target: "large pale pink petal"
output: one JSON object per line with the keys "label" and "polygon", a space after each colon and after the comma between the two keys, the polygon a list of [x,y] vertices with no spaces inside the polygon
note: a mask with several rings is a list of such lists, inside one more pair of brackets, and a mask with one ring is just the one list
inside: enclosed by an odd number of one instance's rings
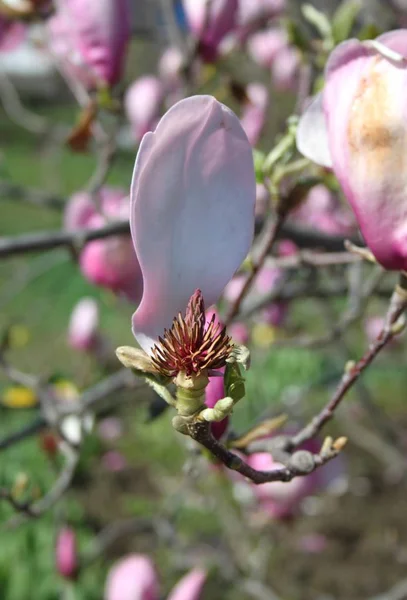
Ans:
{"label": "large pale pink petal", "polygon": [[191,571],[178,582],[169,595],[167,600],[200,600],[202,592],[207,576],[207,574],[205,570],[197,568]]}
{"label": "large pale pink petal", "polygon": [[179,312],[184,312],[189,299],[196,289],[201,289],[207,306],[216,303],[223,289],[247,254],[253,237],[255,194],[255,179],[251,147],[237,117],[226,107],[209,96],[194,96],[181,101],[172,107],[160,121],[155,132],[146,135],[141,144],[134,171],[131,194],[131,227],[134,244],[143,274],[144,290],[141,303],[133,318],[133,332],[141,345],[147,352]]}

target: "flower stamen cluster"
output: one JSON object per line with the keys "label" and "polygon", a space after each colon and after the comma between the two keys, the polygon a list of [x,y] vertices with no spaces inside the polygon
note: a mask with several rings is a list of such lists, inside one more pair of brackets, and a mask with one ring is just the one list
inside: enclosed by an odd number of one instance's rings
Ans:
{"label": "flower stamen cluster", "polygon": [[204,301],[200,290],[196,290],[188,302],[185,318],[180,313],[174,319],[170,330],[165,329],[163,337],[159,337],[159,343],[155,344],[151,350],[151,361],[160,373],[168,377],[174,377],[181,372],[189,376],[198,375],[210,369],[219,369],[224,367],[233,347],[231,339],[226,333],[226,329],[217,322],[214,314],[208,324],[206,321]]}

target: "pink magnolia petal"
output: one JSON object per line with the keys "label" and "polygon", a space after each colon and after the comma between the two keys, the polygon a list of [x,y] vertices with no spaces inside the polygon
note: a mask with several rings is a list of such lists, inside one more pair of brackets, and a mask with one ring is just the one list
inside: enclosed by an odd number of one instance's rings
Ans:
{"label": "pink magnolia petal", "polygon": [[178,582],[169,595],[167,600],[200,600],[203,588],[207,577],[207,571],[198,568],[191,571]]}
{"label": "pink magnolia petal", "polygon": [[302,116],[299,122],[296,137],[297,148],[305,157],[318,164],[328,168],[332,168],[332,161],[330,153],[327,127],[322,105],[322,95],[318,94],[308,107]]}
{"label": "pink magnolia petal", "polygon": [[160,121],[155,132],[147,134],[142,141],[136,162],[131,191],[131,227],[134,244],[143,275],[144,289],[142,301],[133,318],[133,333],[141,345],[147,352],[179,312],[184,312],[189,299],[196,289],[200,289],[207,305],[215,304],[225,286],[247,254],[253,237],[254,224],[255,180],[251,147],[237,117],[226,107],[209,96],[195,96],[183,100],[172,107]]}
{"label": "pink magnolia petal", "polygon": [[108,573],[105,587],[104,600],[159,600],[159,592],[158,577],[153,563],[148,556],[137,554],[131,554],[115,563]]}

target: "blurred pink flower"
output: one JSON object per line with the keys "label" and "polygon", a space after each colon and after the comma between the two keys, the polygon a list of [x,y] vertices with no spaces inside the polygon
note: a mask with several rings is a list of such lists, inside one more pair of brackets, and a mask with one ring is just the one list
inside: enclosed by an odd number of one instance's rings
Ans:
{"label": "blurred pink flower", "polygon": [[243,28],[248,31],[255,29],[258,24],[281,15],[284,11],[286,7],[286,0],[239,0],[238,19],[239,28]]}
{"label": "blurred pink flower", "polygon": [[160,58],[158,65],[159,74],[161,79],[165,85],[167,90],[172,90],[179,87],[182,82],[181,71],[183,64],[183,56],[181,50],[175,46],[170,46],[165,49]]}
{"label": "blurred pink flower", "polygon": [[326,233],[333,234],[350,234],[354,229],[354,222],[351,214],[346,208],[340,205],[336,196],[322,183],[313,187],[307,195],[306,199],[297,210],[293,211],[292,218]]}
{"label": "blurred pink flower", "polygon": [[133,317],[133,332],[141,347],[148,352],[179,312],[184,314],[190,298],[197,289],[201,290],[207,307],[217,301],[223,289],[247,254],[252,241],[254,226],[255,180],[251,146],[237,118],[232,111],[210,96],[193,96],[180,101],[163,116],[154,132],[145,135],[140,146],[134,171],[131,194],[131,229],[134,244],[143,275],[144,290],[140,305]]}
{"label": "blurred pink flower", "polygon": [[98,433],[101,439],[105,441],[113,442],[117,440],[122,436],[123,432],[123,423],[120,418],[111,416],[112,417],[106,417],[98,423]]}
{"label": "blurred pink flower", "polygon": [[131,16],[129,0],[102,0],[85,2],[81,0],[62,0],[58,5],[56,14],[49,20],[48,29],[50,37],[50,47],[68,68],[72,75],[80,77],[85,85],[92,87],[103,85],[111,86],[117,83],[121,77],[128,43],[130,39],[130,30]]}
{"label": "blurred pink flower", "polygon": [[94,348],[98,341],[99,313],[98,303],[93,298],[85,297],[80,300],[75,306],[71,314],[68,332],[68,342],[72,348],[83,351],[89,351]]}
{"label": "blurred pink flower", "polygon": [[[252,489],[263,511],[272,518],[281,519],[293,516],[298,510],[302,500],[316,490],[318,485],[318,480],[314,472],[304,477],[297,477],[289,482],[272,482],[259,485],[252,484]],[[246,459],[248,464],[257,470],[278,470],[284,468],[282,464],[274,461],[270,454],[265,452],[252,454]]]}
{"label": "blurred pink flower", "polygon": [[115,563],[108,572],[105,588],[104,596],[105,600],[159,600],[159,590],[158,577],[153,563],[148,556],[137,554],[131,554]]}
{"label": "blurred pink flower", "polygon": [[246,324],[239,322],[235,322],[228,326],[228,333],[232,338],[235,343],[240,344],[246,345],[249,340],[249,330]]}
{"label": "blurred pink flower", "polygon": [[126,116],[130,124],[135,140],[139,143],[144,134],[154,129],[159,118],[161,104],[163,100],[164,90],[162,83],[157,77],[151,75],[147,75],[141,77],[132,83],[127,89],[124,100],[124,107]]}
{"label": "blurred pink flower", "polygon": [[250,83],[245,90],[248,98],[248,102],[244,106],[242,114],[240,118],[241,123],[252,146],[255,146],[258,142],[265,124],[268,104],[269,99],[267,87],[260,83]]}
{"label": "blurred pink flower", "polygon": [[292,46],[287,45],[280,50],[276,55],[271,66],[271,72],[273,81],[277,90],[284,91],[295,90],[298,84],[298,78],[300,63],[300,56],[298,50]]}
{"label": "blurred pink flower", "polygon": [[218,49],[220,44],[227,34],[235,28],[237,22],[238,0],[210,0],[183,0],[184,8],[187,20],[191,33],[199,43],[198,49],[200,55],[205,62],[214,62],[218,56]]}
{"label": "blurred pink flower", "polygon": [[270,201],[270,194],[265,185],[261,183],[256,183],[256,200],[255,211],[256,217],[264,215],[266,211]]}
{"label": "blurred pink flower", "polygon": [[326,66],[324,88],[302,116],[297,133],[297,146],[304,155],[318,163],[333,169],[355,214],[366,243],[383,267],[393,270],[407,270],[407,206],[405,192],[407,172],[404,164],[405,146],[407,135],[404,107],[405,86],[407,73],[407,30],[399,30],[386,33],[375,40],[361,41],[354,39],[341,43],[331,54]]}
{"label": "blurred pink flower", "polygon": [[[80,253],[79,262],[83,275],[91,282],[96,285],[107,288],[118,294],[122,294],[132,301],[137,303],[140,299],[142,291],[142,282],[140,268],[134,250],[130,236],[123,235],[104,238],[89,242]],[[105,186],[100,190],[98,199],[101,212],[97,212],[96,205],[87,194],[82,192],[74,195],[67,204],[65,215],[65,226],[71,230],[86,228],[93,229],[103,227],[113,220],[128,220],[129,203],[128,196],[122,190]]]}
{"label": "blurred pink flower", "polygon": [[22,23],[18,21],[9,20],[2,16],[0,16],[0,52],[8,52],[14,50],[25,39],[27,30],[26,26]]}
{"label": "blurred pink flower", "polygon": [[272,64],[279,52],[287,47],[288,43],[287,34],[283,29],[271,28],[254,34],[249,38],[247,46],[250,57],[261,66],[267,68],[271,68]]}
{"label": "blurred pink flower", "polygon": [[103,465],[105,469],[111,472],[119,472],[124,470],[128,465],[127,461],[123,454],[119,452],[114,450],[110,450],[103,455],[101,459]]}
{"label": "blurred pink flower", "polygon": [[[153,562],[148,556],[139,554],[132,554],[118,561],[110,570],[107,577],[104,596],[105,600],[159,600],[159,590],[158,577]],[[206,580],[206,571],[197,568],[191,571],[180,580],[169,594],[167,600],[200,600],[202,590]]]}
{"label": "blurred pink flower", "polygon": [[55,550],[55,557],[57,572],[66,579],[75,579],[77,574],[78,566],[76,538],[75,531],[71,528],[66,526],[60,529],[57,535]]}

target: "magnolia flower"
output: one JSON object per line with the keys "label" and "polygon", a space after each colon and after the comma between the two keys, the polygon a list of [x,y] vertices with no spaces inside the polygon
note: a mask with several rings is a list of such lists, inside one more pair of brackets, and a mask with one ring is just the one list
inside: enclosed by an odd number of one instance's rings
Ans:
{"label": "magnolia flower", "polygon": [[301,119],[297,134],[297,144],[300,151],[309,158],[322,165],[333,169],[352,207],[365,240],[378,262],[388,269],[407,270],[407,207],[405,192],[407,172],[404,165],[406,134],[404,118],[404,84],[407,72],[407,30],[399,30],[384,34],[374,41],[349,40],[341,44],[332,52],[326,67],[324,89],[313,102]]}
{"label": "magnolia flower", "polygon": [[163,99],[164,93],[163,85],[157,77],[149,75],[138,78],[127,90],[124,100],[124,107],[126,116],[130,124],[135,141],[140,141],[144,134],[152,130],[155,126],[158,120],[160,108]]}
{"label": "magnolia flower", "polygon": [[77,303],[72,312],[69,325],[68,336],[69,343],[72,348],[83,351],[88,351],[94,348],[98,341],[99,313],[98,303],[93,298],[85,297]]}
{"label": "magnolia flower", "polygon": [[62,0],[58,4],[58,9],[54,17],[50,19],[49,24],[50,44],[53,51],[63,62],[72,74],[81,77],[82,82],[91,87],[102,85],[111,86],[118,82],[121,77],[128,43],[130,38],[131,13],[129,0],[102,0],[85,2],[81,0]]}
{"label": "magnolia flower", "polygon": [[[105,600],[159,600],[159,583],[157,574],[153,563],[149,557],[141,554],[131,554],[117,562],[110,570],[107,577],[104,596]],[[206,572],[201,569],[194,569],[181,579],[169,594],[166,600],[199,600],[206,578]]]}
{"label": "magnolia flower", "polygon": [[161,119],[154,133],[147,133],[142,140],[137,158],[132,182],[130,223],[133,241],[143,276],[143,294],[141,302],[133,317],[133,332],[140,345],[154,360],[156,367],[167,376],[174,376],[177,372],[196,373],[223,367],[231,347],[229,338],[213,318],[209,324],[205,323],[204,301],[209,305],[215,304],[225,286],[248,253],[253,238],[255,194],[255,178],[251,147],[237,117],[228,108],[209,96],[194,96],[178,102]]}
{"label": "magnolia flower", "polygon": [[247,136],[252,146],[255,146],[259,141],[266,119],[266,113],[269,99],[267,87],[260,83],[250,83],[246,89],[247,101],[244,106],[243,112],[240,119]]}
{"label": "magnolia flower", "polygon": [[77,574],[78,564],[76,537],[75,531],[69,527],[64,526],[60,529],[57,535],[55,550],[55,555],[56,567],[59,574],[65,578],[70,579],[75,579]]}
{"label": "magnolia flower", "polygon": [[233,30],[236,25],[237,20],[238,0],[213,0],[209,3],[208,0],[183,0],[184,9],[189,27],[192,34],[197,40],[199,44],[198,48],[200,55],[204,61],[209,62],[215,61],[218,55],[218,49],[220,44],[227,34]]}
{"label": "magnolia flower", "polygon": [[[87,243],[80,254],[79,262],[83,275],[91,282],[96,285],[107,288],[118,294],[122,294],[134,302],[138,302],[140,298],[142,285],[140,269],[133,247],[130,236],[125,235],[112,236]],[[103,187],[99,193],[100,212],[98,212],[92,198],[85,192],[80,192],[72,197],[68,203],[65,211],[64,222],[65,228],[69,230],[101,228],[114,220],[128,220],[129,202],[124,191],[115,188]]]}

